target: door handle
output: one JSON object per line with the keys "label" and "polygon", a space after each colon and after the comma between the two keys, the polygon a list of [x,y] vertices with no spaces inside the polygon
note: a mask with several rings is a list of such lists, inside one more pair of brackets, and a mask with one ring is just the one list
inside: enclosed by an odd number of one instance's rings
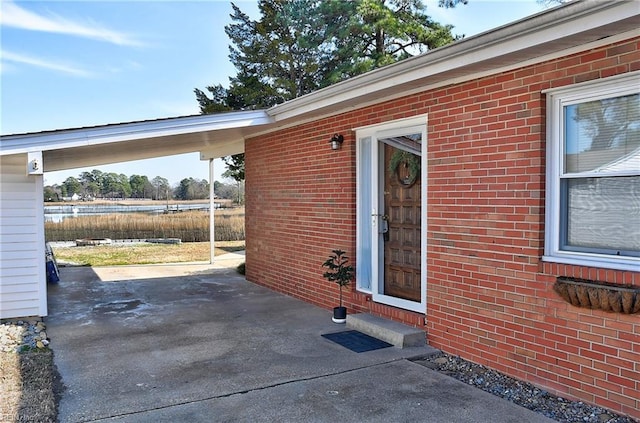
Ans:
{"label": "door handle", "polygon": [[373,220],[373,224],[376,225],[378,221],[378,217],[383,223],[379,226],[378,231],[379,234],[383,234],[383,238],[384,242],[389,241],[389,216],[385,214],[378,214],[374,208],[372,215]]}
{"label": "door handle", "polygon": [[385,214],[380,214],[372,213],[372,217],[376,218],[376,217],[381,219],[382,223],[379,229],[379,233],[384,234],[388,233],[389,229],[389,216]]}
{"label": "door handle", "polygon": [[389,224],[387,219],[383,219],[383,222],[381,226],[381,230],[380,233],[387,234],[389,230]]}
{"label": "door handle", "polygon": [[389,226],[389,218],[387,215],[383,215],[382,217],[381,215],[382,223],[380,232],[383,236],[383,240],[386,244],[390,239]]}

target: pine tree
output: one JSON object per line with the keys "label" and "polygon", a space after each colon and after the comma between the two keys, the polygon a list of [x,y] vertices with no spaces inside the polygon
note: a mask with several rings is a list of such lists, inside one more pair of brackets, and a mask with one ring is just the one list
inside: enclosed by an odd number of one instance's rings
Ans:
{"label": "pine tree", "polygon": [[[420,0],[259,0],[260,20],[253,20],[233,3],[232,23],[224,28],[231,41],[229,58],[238,71],[231,79],[228,90],[219,84],[205,88],[210,95],[196,88],[195,94],[203,114],[232,110],[247,110],[267,108],[352,77],[453,42],[460,37],[452,34],[452,26],[439,24],[426,15],[426,8]],[[225,159],[226,164],[236,166],[229,174],[235,179],[241,175],[244,180],[244,154]],[[452,7],[467,0],[440,0],[440,6]]]}

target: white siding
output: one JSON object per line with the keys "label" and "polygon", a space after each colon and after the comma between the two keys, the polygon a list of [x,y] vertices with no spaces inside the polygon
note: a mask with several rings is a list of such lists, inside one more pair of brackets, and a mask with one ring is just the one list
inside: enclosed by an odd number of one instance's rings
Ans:
{"label": "white siding", "polygon": [[26,175],[27,155],[0,156],[0,318],[43,316],[47,314],[43,199],[43,175]]}

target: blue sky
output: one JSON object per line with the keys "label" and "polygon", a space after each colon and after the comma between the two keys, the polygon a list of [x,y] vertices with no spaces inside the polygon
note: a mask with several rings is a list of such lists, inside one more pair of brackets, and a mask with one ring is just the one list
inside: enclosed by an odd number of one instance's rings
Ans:
{"label": "blue sky", "polygon": [[[228,59],[228,40],[223,27],[230,23],[231,4],[226,1],[20,1],[0,0],[0,51],[1,131],[2,135],[198,114],[199,110],[192,90],[220,83],[226,86],[235,69]],[[426,12],[440,22],[454,25],[454,33],[470,36],[542,11],[543,7],[534,0],[469,0],[469,4],[451,9],[437,8],[437,0],[428,0]],[[174,185],[187,176],[209,180],[207,163],[199,160],[197,153],[179,156],[96,167],[105,172],[146,175],[151,179],[156,176],[166,177]],[[45,184],[59,183],[89,168],[46,173]],[[256,20],[259,16],[256,1],[235,1],[236,5]],[[224,169],[221,161],[216,161],[216,181]]]}

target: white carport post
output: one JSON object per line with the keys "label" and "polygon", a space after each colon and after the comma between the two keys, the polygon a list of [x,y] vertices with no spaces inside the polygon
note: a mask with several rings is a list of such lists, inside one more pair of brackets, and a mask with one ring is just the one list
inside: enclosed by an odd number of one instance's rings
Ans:
{"label": "white carport post", "polygon": [[209,161],[209,175],[210,187],[209,191],[210,201],[210,263],[213,264],[215,259],[214,257],[215,253],[215,226],[214,222],[215,212],[215,201],[214,178],[214,160],[212,157]]}

